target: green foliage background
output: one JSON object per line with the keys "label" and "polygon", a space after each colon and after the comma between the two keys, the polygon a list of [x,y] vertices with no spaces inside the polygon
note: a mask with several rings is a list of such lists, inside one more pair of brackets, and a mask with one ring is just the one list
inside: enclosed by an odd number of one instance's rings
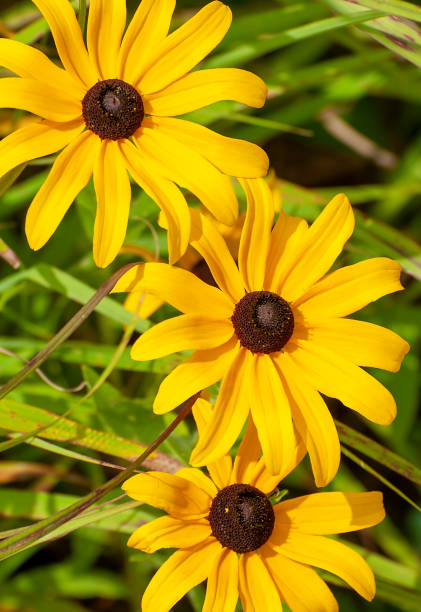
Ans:
{"label": "green foliage background", "polygon": [[[421,474],[412,464],[418,464],[421,433],[418,425],[421,317],[421,120],[421,9],[413,3],[390,0],[263,1],[239,0],[228,2],[234,13],[233,26],[222,43],[202,64],[207,67],[245,66],[266,79],[270,93],[265,107],[257,112],[233,103],[218,103],[188,116],[228,136],[247,139],[265,146],[280,180],[284,210],[313,219],[330,196],[343,190],[357,208],[357,228],[338,264],[347,264],[372,256],[390,256],[402,262],[406,292],[384,298],[358,314],[361,318],[393,328],[413,346],[398,374],[373,373],[393,391],[398,405],[398,418],[389,428],[377,427],[330,402],[335,417],[399,455],[385,455],[371,442],[356,438],[349,429],[340,429],[345,454],[339,473],[329,488],[347,491],[383,489],[388,518],[379,526],[348,538],[366,556],[377,576],[378,597],[369,605],[327,574],[343,612],[364,611],[421,610],[420,567],[416,552],[421,543],[421,519],[414,503]],[[52,515],[106,482],[157,437],[174,416],[153,416],[151,405],[159,382],[184,356],[176,355],[149,363],[133,362],[121,341],[131,317],[121,306],[121,298],[105,298],[78,331],[50,357],[41,368],[54,386],[32,373],[0,402],[0,496],[1,538],[18,534],[18,529]],[[0,383],[4,383],[44,346],[113,271],[136,258],[123,254],[105,271],[94,267],[91,250],[95,203],[92,183],[82,192],[48,245],[36,254],[29,249],[23,231],[26,208],[46,176],[53,159],[47,158],[30,164],[0,180],[0,235],[23,262],[17,271],[0,262]],[[148,555],[125,548],[127,537],[139,523],[156,515],[153,509],[128,500],[116,489],[92,508],[0,564],[0,610],[64,612],[123,612],[139,609],[140,596],[153,572],[170,553]],[[3,0],[0,10],[0,34],[39,46],[54,59],[55,51],[47,28],[31,2]],[[126,242],[153,250],[158,239],[160,257],[167,257],[165,235],[157,226],[157,206],[136,187]],[[185,463],[196,438],[193,423],[187,420],[161,447],[161,451]],[[295,496],[315,489],[306,461],[283,484]],[[179,25],[205,2],[179,0],[173,26]],[[205,589],[201,585],[178,605],[177,610],[200,610]],[[0,128],[5,135],[22,118],[20,111],[0,111]],[[174,313],[165,306],[151,318],[156,322]],[[136,329],[141,332],[151,323],[137,320]],[[137,0],[128,1],[130,16],[137,6]],[[101,376],[111,361],[110,377]],[[122,350],[118,359],[113,357],[119,343]],[[68,391],[83,383],[81,391]]]}

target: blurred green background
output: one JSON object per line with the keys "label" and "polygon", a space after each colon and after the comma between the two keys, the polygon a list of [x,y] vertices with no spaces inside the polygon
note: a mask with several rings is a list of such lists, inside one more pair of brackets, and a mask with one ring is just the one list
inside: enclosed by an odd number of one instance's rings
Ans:
{"label": "blurred green background", "polygon": [[[405,292],[383,298],[357,316],[393,328],[413,346],[398,374],[373,372],[395,394],[399,414],[393,426],[382,428],[361,419],[330,400],[334,416],[414,464],[419,463],[421,438],[418,417],[420,403],[421,261],[421,10],[415,2],[361,0],[273,1],[229,1],[235,19],[225,39],[203,63],[203,67],[244,66],[264,78],[270,91],[265,108],[256,111],[231,102],[217,103],[187,116],[229,136],[250,140],[264,146],[278,177],[285,211],[313,220],[330,196],[344,190],[358,211],[356,231],[337,265],[375,256],[390,256],[402,262]],[[34,374],[0,402],[0,496],[1,538],[66,506],[103,483],[143,450],[139,443],[150,443],[174,417],[153,415],[151,405],[159,382],[183,356],[177,355],[149,363],[132,362],[126,348],[111,374],[90,399],[81,399],[107,366],[131,317],[121,306],[122,296],[105,299],[78,331],[42,366],[47,382]],[[94,267],[91,250],[95,203],[92,183],[81,193],[49,243],[36,254],[29,249],[23,230],[26,208],[47,174],[53,157],[29,163],[20,174],[13,172],[0,182],[0,235],[23,263],[16,271],[0,259],[0,383],[4,383],[22,367],[22,360],[33,357],[114,270],[137,257],[123,254],[105,271]],[[98,506],[50,536],[45,541],[0,563],[0,610],[30,612],[127,612],[140,609],[140,596],[154,571],[170,553],[146,554],[126,548],[125,541],[136,525],[155,516],[154,510],[128,501],[117,491]],[[383,489],[388,518],[378,527],[351,535],[347,540],[363,550],[376,573],[379,594],[370,605],[326,574],[343,611],[421,610],[421,583],[418,551],[421,547],[421,522],[419,512],[357,461],[345,456],[338,475],[329,488],[347,491]],[[1,0],[0,34],[37,46],[55,60],[55,49],[47,28],[32,2],[21,0]],[[126,243],[153,250],[158,239],[160,257],[166,259],[166,236],[157,224],[158,207],[135,186]],[[186,462],[196,437],[193,423],[187,420],[160,449],[180,462]],[[353,450],[409,499],[417,500],[416,476],[411,480]],[[305,461],[283,484],[295,496],[315,489],[310,470]],[[71,413],[45,434],[15,445],[10,435],[31,431],[71,409]],[[5,135],[26,120],[19,111],[0,110],[0,137]],[[172,28],[178,26],[206,3],[178,0]],[[201,610],[204,593],[202,584],[174,608],[181,611]],[[151,319],[156,322],[174,314],[170,307],[162,307]],[[128,1],[129,17],[134,13],[138,0]],[[145,329],[145,322],[139,321],[136,329]]]}

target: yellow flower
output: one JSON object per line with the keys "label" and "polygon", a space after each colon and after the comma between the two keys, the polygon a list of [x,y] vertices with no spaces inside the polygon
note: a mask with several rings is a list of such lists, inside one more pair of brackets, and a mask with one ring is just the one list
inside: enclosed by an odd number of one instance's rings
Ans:
{"label": "yellow flower", "polygon": [[222,380],[213,418],[192,454],[191,463],[196,466],[208,464],[222,456],[234,444],[250,412],[256,425],[267,468],[278,474],[293,446],[293,422],[308,449],[317,486],[325,486],[336,474],[340,457],[339,439],[332,417],[320,393],[335,398],[375,423],[388,424],[396,417],[396,404],[389,391],[359,365],[397,371],[409,345],[394,332],[370,323],[343,318],[382,296],[401,289],[399,263],[387,258],[374,258],[336,270],[325,276],[353,231],[354,217],[348,199],[343,195],[335,196],[309,228],[305,220],[281,213],[273,229],[273,202],[269,188],[263,179],[242,181],[249,202],[239,247],[238,268],[212,221],[192,210],[192,245],[205,259],[219,288],[209,286],[187,271],[161,263],[141,264],[131,269],[116,285],[115,291],[145,291],[167,301],[184,314],[157,324],[141,336],[132,347],[132,359],[150,360],[181,350],[196,350],[188,360],[173,370],[162,382],[154,402],[154,412],[167,413],[196,392]]}
{"label": "yellow flower", "polygon": [[18,130],[0,142],[0,177],[18,164],[65,149],[58,156],[47,179],[32,202],[27,214],[26,231],[30,247],[40,249],[53,234],[73,200],[93,175],[97,201],[97,211],[94,230],[94,259],[103,268],[114,259],[124,241],[129,213],[131,190],[128,173],[160,205],[168,220],[170,262],[176,261],[188,247],[190,219],[186,202],[177,185],[191,190],[220,221],[231,225],[237,216],[237,202],[229,176],[258,177],[267,173],[268,161],[266,154],[254,144],[221,136],[203,126],[173,117],[221,100],[233,100],[256,107],[264,105],[266,87],[261,79],[249,72],[238,69],[213,69],[190,72],[223,38],[231,23],[231,10],[219,1],[210,2],[185,24],[167,36],[176,0],[142,0],[123,37],[126,24],[126,0],[91,0],[87,29],[87,50],[73,9],[67,0],[34,0],[50,26],[64,70],[53,63],[42,52],[14,40],[0,39],[0,64],[22,77],[2,78],[0,90],[0,108],[21,108],[44,118],[42,122]]}
{"label": "yellow flower", "polygon": [[[168,514],[136,529],[128,541],[129,546],[151,553],[161,548],[179,548],[157,571],[143,595],[142,612],[168,612],[187,591],[207,578],[207,589],[203,612],[234,612],[239,595],[244,610],[267,610],[271,612],[282,612],[282,600],[295,612],[333,612],[338,610],[337,602],[326,584],[311,566],[316,566],[339,576],[368,601],[375,596],[375,582],[373,572],[364,559],[351,548],[324,535],[353,531],[377,524],[385,517],[381,492],[357,493],[323,492],[285,500],[272,506],[267,496],[302,458],[302,451],[298,445],[277,476],[270,475],[259,455],[259,445],[255,429],[251,421],[233,464],[229,454],[208,466],[209,478],[199,469],[183,468],[175,474],[152,472],[136,475],[125,482],[123,488],[130,497],[160,508]],[[200,435],[212,416],[212,408],[203,400],[198,400],[194,412]]]}

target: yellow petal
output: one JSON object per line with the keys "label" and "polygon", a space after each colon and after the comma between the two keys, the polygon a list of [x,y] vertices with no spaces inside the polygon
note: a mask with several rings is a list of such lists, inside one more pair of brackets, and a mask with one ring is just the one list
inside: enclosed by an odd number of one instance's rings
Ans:
{"label": "yellow petal", "polygon": [[166,301],[182,312],[190,314],[200,314],[207,318],[210,308],[214,319],[229,319],[233,312],[233,305],[227,296],[218,289],[205,283],[192,273],[177,267],[173,267],[167,264],[150,262],[146,264],[141,264],[132,268],[116,283],[113,292],[134,291],[138,293],[142,290],[155,295]]}
{"label": "yellow petal", "polygon": [[339,608],[337,603],[329,588],[313,568],[296,562],[274,551],[268,543],[259,549],[259,550],[270,573],[281,594],[282,598],[293,612],[338,612]]}
{"label": "yellow petal", "polygon": [[328,271],[342,250],[345,243],[352,234],[355,222],[353,212],[348,199],[344,194],[339,194],[333,198],[314,222],[306,234],[306,239],[302,241],[299,253],[297,249],[297,259],[280,289],[282,296],[288,301],[296,300]]}
{"label": "yellow petal", "polygon": [[211,420],[199,440],[190,457],[190,464],[199,466],[211,463],[226,454],[233,445],[240,433],[249,412],[249,384],[251,353],[244,349],[240,349],[232,362],[223,379]]}
{"label": "yellow petal", "polygon": [[312,385],[325,395],[339,399],[344,405],[358,412],[370,420],[378,424],[389,425],[396,416],[396,404],[392,395],[379,381],[359,367],[344,359],[339,355],[319,346],[304,340],[297,340],[297,349],[289,354],[290,358],[301,371],[308,381]]}
{"label": "yellow petal", "polygon": [[235,612],[238,596],[238,569],[239,563],[237,554],[230,549],[224,548],[219,556],[215,558],[214,563],[209,574],[207,584],[206,597],[203,605],[202,612]]}
{"label": "yellow petal", "polygon": [[131,351],[132,360],[148,361],[183,350],[205,350],[217,347],[227,342],[234,334],[230,320],[218,319],[214,320],[206,318],[202,315],[190,314],[185,314],[165,320],[152,327],[144,333],[140,337],[135,343]]}
{"label": "yellow petal", "polygon": [[126,0],[91,0],[90,2],[87,26],[87,45],[90,58],[99,76],[103,79],[120,78],[118,57],[122,35],[124,31],[126,23]]}
{"label": "yellow petal", "polygon": [[194,67],[222,40],[230,26],[232,18],[230,8],[220,2],[216,1],[206,5],[192,18],[172,33],[157,46],[149,61],[149,68],[140,80],[140,88],[143,93],[149,94],[161,90],[187,73]]}
{"label": "yellow petal", "polygon": [[211,535],[211,528],[208,519],[198,519],[194,521],[183,520],[169,516],[163,516],[147,523],[136,529],[127,542],[128,546],[141,550],[148,553],[152,553],[161,548],[187,548],[196,545],[205,540]]}
{"label": "yellow petal", "polygon": [[16,74],[22,77],[31,79],[35,77],[43,83],[52,84],[58,89],[66,92],[66,95],[80,101],[86,93],[86,89],[79,80],[74,78],[71,74],[60,68],[55,64],[43,53],[35,48],[17,41],[0,37],[0,64]]}
{"label": "yellow petal", "polygon": [[290,216],[281,211],[271,234],[270,245],[267,259],[264,289],[277,293],[292,266],[296,259],[296,254],[300,247],[308,230],[308,225],[306,221],[297,217]]}
{"label": "yellow petal", "polygon": [[139,5],[131,21],[123,38],[120,51],[119,60],[121,78],[136,86],[140,78],[153,59],[157,47],[167,35],[175,5],[175,0],[142,0]]}
{"label": "yellow petal", "polygon": [[160,129],[160,118],[154,117],[148,117],[143,120],[142,125],[133,137],[140,150],[151,160],[155,163],[157,169],[161,175],[194,193],[218,220],[227,225],[232,225],[235,221],[238,214],[238,203],[230,179],[208,162],[206,158],[192,148],[184,145],[182,141],[169,136]]}
{"label": "yellow petal", "polygon": [[238,269],[224,239],[213,221],[198,211],[191,209],[191,235],[190,242],[192,247],[197,250],[207,263],[214,279],[222,291],[231,297],[233,303],[237,303],[245,294],[244,286]]}
{"label": "yellow petal", "polygon": [[211,498],[203,489],[199,489],[196,484],[175,474],[170,474],[163,472],[155,471],[135,475],[123,483],[122,488],[131,498],[162,509],[175,518],[184,519],[194,519],[206,517],[209,512],[211,502]]}
{"label": "yellow petal", "polygon": [[131,312],[136,313],[141,319],[149,319],[152,314],[165,302],[153,295],[147,295],[143,292],[138,293],[134,292],[128,295],[124,303],[124,307]]}
{"label": "yellow petal", "polygon": [[341,319],[326,319],[316,326],[305,330],[308,341],[339,355],[357,365],[361,366],[381,368],[390,371],[395,372],[399,370],[402,360],[410,348],[407,342],[391,330],[368,322],[356,320],[339,318]]}
{"label": "yellow petal", "polygon": [[201,70],[189,73],[167,87],[155,93],[144,96],[144,106],[146,114],[167,117],[182,115],[223,100],[232,100],[250,106],[260,108],[264,104],[267,93],[266,85],[259,77],[248,71],[234,68],[223,68],[217,69]]}
{"label": "yellow petal", "polygon": [[315,566],[328,571],[340,577],[367,600],[371,601],[375,594],[375,584],[374,575],[370,567],[364,559],[351,548],[335,540],[321,536],[304,534],[294,531],[290,531],[286,540],[279,545],[274,543],[272,537],[270,541],[271,546],[283,555],[302,563]]}
{"label": "yellow petal", "polygon": [[47,21],[53,35],[56,47],[63,65],[70,73],[76,77],[88,88],[92,87],[98,79],[98,75],[90,61],[83,40],[82,34],[73,9],[68,0],[33,0],[35,4],[41,12]]}
{"label": "yellow petal", "polygon": [[299,307],[300,312],[309,325],[330,317],[341,317],[351,314],[383,296],[403,289],[400,281],[401,267],[399,263],[387,258],[380,257],[367,260],[342,268],[331,273],[316,284],[293,305]]}
{"label": "yellow petal", "polygon": [[272,195],[266,182],[262,179],[245,179],[240,182],[247,196],[247,212],[241,235],[238,259],[238,265],[247,291],[258,291],[263,290],[264,281],[267,262],[274,211]]}
{"label": "yellow petal", "polygon": [[247,427],[243,438],[237,451],[231,477],[231,484],[236,483],[241,483],[252,484],[251,480],[254,474],[255,467],[259,460],[261,449],[257,433],[257,429],[250,415],[248,419]]}
{"label": "yellow petal", "polygon": [[175,368],[163,381],[160,386],[154,402],[154,413],[163,414],[173,409],[196,393],[219,381],[226,373],[238,351],[238,342],[235,338],[223,345],[209,350],[196,352],[184,363]]}
{"label": "yellow petal", "polygon": [[227,137],[217,133],[197,123],[181,119],[161,117],[159,122],[160,130],[164,133],[174,138],[203,156],[214,166],[225,174],[237,177],[256,178],[265,176],[267,172],[269,161],[267,156],[263,149],[252,143],[242,140]]}
{"label": "yellow petal", "polygon": [[10,170],[20,164],[33,159],[54,153],[68,144],[78,136],[82,130],[84,126],[82,122],[78,121],[65,124],[56,124],[45,121],[38,123],[33,123],[17,130],[4,138],[0,142],[0,176],[2,176]]}
{"label": "yellow petal", "polygon": [[324,401],[312,385],[307,382],[299,367],[292,358],[295,353],[290,354],[285,352],[279,356],[278,364],[287,388],[288,396],[290,400],[294,422],[309,453],[316,484],[319,487],[325,486],[333,479],[337,472],[340,460],[340,446],[337,431],[331,415]]}
{"label": "yellow petal", "polygon": [[169,612],[178,601],[190,590],[209,576],[216,558],[221,554],[222,546],[214,537],[193,547],[175,552],[156,572],[144,593],[142,600],[142,612]]}
{"label": "yellow petal", "polygon": [[194,483],[196,486],[204,491],[212,498],[216,496],[218,491],[217,488],[210,478],[205,475],[201,470],[193,468],[183,468],[178,470],[176,474],[181,477]]}
{"label": "yellow petal", "polygon": [[381,492],[372,492],[345,493],[337,492],[326,492],[316,493],[282,501],[274,507],[276,519],[275,529],[283,529],[293,528],[305,533],[318,535],[343,533],[366,528],[377,524],[383,520],[385,516]]}
{"label": "yellow petal", "polygon": [[93,175],[97,202],[97,209],[94,228],[93,249],[95,263],[100,267],[105,267],[111,263],[118,253],[125,239],[129,215],[131,195],[130,181],[126,169],[125,163],[117,142],[105,140],[101,143],[100,150],[95,163]]}
{"label": "yellow petal", "polygon": [[127,141],[120,141],[120,147],[125,159],[126,165],[133,178],[157,204],[165,214],[167,222],[168,235],[169,263],[175,263],[183,255],[187,248],[190,235],[190,216],[188,207],[185,199],[181,192],[173,183],[162,176],[152,159],[148,159],[143,152]]}
{"label": "yellow petal", "polygon": [[[216,461],[206,466],[209,473],[213,481],[220,490],[230,483],[230,479],[232,468],[232,460],[230,454],[228,453]],[[202,398],[198,398],[195,403],[192,410],[198,431],[199,437],[202,435],[206,428],[212,417],[213,409],[210,403],[206,400]]]}
{"label": "yellow petal", "polygon": [[49,239],[59,224],[71,204],[80,191],[85,187],[89,180],[93,170],[94,161],[98,151],[100,140],[89,132],[85,131],[81,134],[59,154],[47,178],[31,203],[26,216],[25,230],[30,247],[35,250],[41,248]]}
{"label": "yellow petal", "polygon": [[61,90],[54,86],[34,79],[21,78],[17,77],[1,78],[0,99],[0,108],[15,108],[25,110],[52,121],[59,122],[68,122],[81,118],[82,112],[82,106],[80,101],[68,95],[66,90]]}
{"label": "yellow petal", "polygon": [[251,476],[249,483],[267,494],[271,493],[283,478],[289,474],[300,462],[307,452],[304,442],[302,440],[294,429],[294,446],[292,451],[284,463],[281,471],[277,474],[273,474],[268,470],[264,461],[264,457],[262,457],[256,465]]}
{"label": "yellow petal", "polygon": [[258,612],[262,610],[273,612],[282,612],[282,605],[278,590],[275,583],[266,566],[258,554],[252,552],[240,555],[239,570],[239,574],[240,594],[245,612]]}
{"label": "yellow petal", "polygon": [[257,429],[265,463],[268,469],[273,475],[280,474],[295,448],[295,438],[293,430],[291,412],[288,398],[281,378],[271,356],[264,354],[254,355],[253,363],[254,369],[252,376],[253,381],[250,385],[250,397],[252,417]]}

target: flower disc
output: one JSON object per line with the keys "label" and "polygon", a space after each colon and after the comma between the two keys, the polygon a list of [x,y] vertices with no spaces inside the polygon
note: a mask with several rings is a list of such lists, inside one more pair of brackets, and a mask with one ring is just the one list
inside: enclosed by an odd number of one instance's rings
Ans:
{"label": "flower disc", "polygon": [[97,83],[87,92],[82,102],[82,112],[87,127],[102,139],[116,140],[129,137],[139,128],[144,116],[144,110],[141,96],[133,87],[124,81],[117,79],[108,79]]}
{"label": "flower disc", "polygon": [[274,293],[266,291],[257,291],[246,294],[237,304],[231,319],[236,333],[242,346],[255,353],[269,353],[280,351],[291,337],[294,329],[294,317],[290,306],[283,298]]}
{"label": "flower disc", "polygon": [[266,495],[251,485],[243,484],[233,484],[219,491],[212,502],[209,517],[213,535],[217,538],[222,545],[233,550],[238,553],[250,552],[259,548],[268,540],[273,530],[275,519],[272,507]]}

